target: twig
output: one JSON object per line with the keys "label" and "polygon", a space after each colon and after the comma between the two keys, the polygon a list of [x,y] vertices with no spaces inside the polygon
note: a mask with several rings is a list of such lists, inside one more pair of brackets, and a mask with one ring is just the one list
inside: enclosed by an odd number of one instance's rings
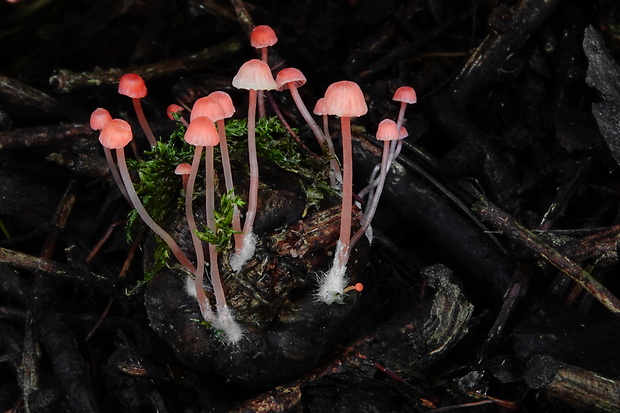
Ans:
{"label": "twig", "polygon": [[79,270],[67,265],[55,261],[34,256],[20,252],[0,247],[0,262],[16,268],[31,271],[40,271],[49,275],[60,277],[81,284],[90,288],[95,287],[109,292],[113,289],[108,279],[100,275]]}
{"label": "twig", "polygon": [[[134,67],[130,69],[132,73],[136,73],[146,80],[154,79],[203,68],[217,60],[221,59],[241,50],[243,43],[239,38],[233,38],[217,45],[180,58],[153,64]],[[95,86],[116,84],[126,69],[113,68],[105,71],[77,73],[66,69],[58,69],[50,79],[50,85],[60,92],[68,92],[74,89]]]}
{"label": "twig", "polygon": [[570,277],[592,295],[606,308],[615,314],[620,316],[620,300],[610,292],[610,291],[573,261],[552,247],[531,231],[525,228],[511,216],[486,200],[483,199],[474,205],[473,210],[485,221],[490,223],[507,236],[515,240],[535,252],[551,264]]}

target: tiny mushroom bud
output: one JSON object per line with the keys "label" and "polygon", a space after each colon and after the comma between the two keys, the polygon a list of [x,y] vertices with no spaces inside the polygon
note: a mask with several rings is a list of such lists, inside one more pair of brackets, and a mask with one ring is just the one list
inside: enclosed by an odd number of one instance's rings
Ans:
{"label": "tiny mushroom bud", "polygon": [[182,106],[175,104],[171,104],[167,107],[166,111],[167,117],[171,120],[175,121],[176,119],[174,115],[178,116],[180,122],[187,128],[188,124],[186,120],[181,116],[181,112],[185,110]]}
{"label": "tiny mushroom bud", "polygon": [[175,169],[175,174],[183,176],[182,177],[183,190],[187,190],[188,179],[191,172],[191,165],[188,163],[180,163]]}
{"label": "tiny mushroom bud", "polygon": [[147,95],[147,89],[143,79],[139,75],[132,73],[127,73],[121,77],[119,82],[118,93],[127,96],[131,98],[140,124],[152,147],[156,145],[156,140],[145,117],[140,101],[140,99]]}

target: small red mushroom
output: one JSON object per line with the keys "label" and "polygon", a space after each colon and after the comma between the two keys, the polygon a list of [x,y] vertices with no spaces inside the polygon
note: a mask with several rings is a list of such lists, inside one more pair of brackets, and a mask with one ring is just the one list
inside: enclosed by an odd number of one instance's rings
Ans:
{"label": "small red mushroom", "polygon": [[409,104],[415,104],[417,101],[417,96],[415,90],[411,87],[406,86],[402,86],[396,90],[392,99],[396,101],[401,103],[398,117],[396,122],[399,129],[403,125],[406,106]]}
{"label": "small red mushroom", "polygon": [[[127,201],[131,204],[129,196],[124,186],[110,149],[104,146],[104,153],[112,176],[119,189]],[[90,119],[90,127],[96,131],[101,131],[112,119],[110,114],[105,108],[97,108],[92,113]]]}
{"label": "small red mushroom", "polygon": [[130,97],[134,106],[134,108],[140,124],[151,146],[156,146],[156,140],[151,129],[146,120],[140,101],[140,99],[147,95],[147,89],[144,80],[139,75],[132,73],[127,73],[121,77],[119,82],[118,93]]}
{"label": "small red mushroom", "polygon": [[[269,47],[277,43],[278,39],[275,33],[271,27],[267,25],[258,25],[252,31],[250,37],[250,42],[253,47],[259,49],[261,52],[261,60],[267,64],[269,64],[268,53]],[[264,102],[264,91],[259,89],[257,98],[259,118],[264,118],[266,114]]]}
{"label": "small red mushroom", "polygon": [[182,106],[175,104],[171,104],[167,107],[166,111],[167,117],[171,120],[176,121],[175,114],[179,117],[179,121],[187,128],[188,124],[186,120],[182,117],[181,112],[185,110]]}
{"label": "small red mushroom", "polygon": [[191,165],[188,163],[180,163],[175,169],[175,174],[179,175],[182,177],[182,181],[183,189],[187,190],[188,179],[191,172]]}

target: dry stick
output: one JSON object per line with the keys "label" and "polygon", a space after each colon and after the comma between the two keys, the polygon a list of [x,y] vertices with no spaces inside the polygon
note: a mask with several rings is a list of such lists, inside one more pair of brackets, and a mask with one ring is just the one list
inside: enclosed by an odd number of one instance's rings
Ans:
{"label": "dry stick", "polygon": [[[241,50],[245,43],[240,38],[232,38],[214,46],[178,59],[168,60],[158,63],[130,68],[133,73],[137,74],[146,80],[155,79],[203,68],[213,63]],[[58,69],[50,79],[50,85],[62,94],[76,89],[95,86],[116,84],[124,71],[117,68],[103,71],[77,73],[66,69]]]}
{"label": "dry stick", "polygon": [[[142,233],[140,232],[134,239],[132,243],[131,247],[120,271],[118,275],[117,280],[123,279],[126,275],[138,249],[141,243]],[[101,315],[99,319],[91,330],[88,334],[85,339],[87,343],[92,337],[98,330],[109,313],[115,301],[115,297],[111,297],[109,301]]]}
{"label": "dry stick", "polygon": [[0,247],[0,262],[8,265],[12,267],[30,271],[40,271],[50,275],[62,278],[79,284],[92,289],[94,284],[96,288],[109,293],[112,291],[113,287],[107,278],[96,274],[80,270],[65,264],[16,251]]}
{"label": "dry stick", "polygon": [[[54,373],[67,397],[70,411],[93,412],[99,411],[86,364],[79,352],[76,338],[58,310],[48,278],[41,274],[36,274],[31,288],[31,308],[34,324],[37,329],[41,341],[50,357],[51,363]],[[49,233],[42,252],[41,257],[47,260],[51,257],[60,231],[64,228],[76,199],[72,192],[70,186],[64,194],[54,215],[52,229]]]}
{"label": "dry stick", "polygon": [[490,223],[506,235],[514,239],[535,252],[551,264],[570,277],[593,296],[606,308],[617,315],[620,315],[620,300],[609,291],[609,290],[573,261],[549,245],[539,237],[529,230],[524,227],[511,216],[486,200],[482,199],[471,208],[485,221]]}

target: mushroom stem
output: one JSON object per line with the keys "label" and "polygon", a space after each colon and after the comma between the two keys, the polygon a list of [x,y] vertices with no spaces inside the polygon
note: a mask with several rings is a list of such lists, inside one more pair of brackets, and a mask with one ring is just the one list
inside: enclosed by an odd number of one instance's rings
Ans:
{"label": "mushroom stem", "polygon": [[[214,176],[213,147],[210,146],[206,148],[205,164],[206,180],[205,195],[206,217],[207,227],[215,234],[217,230],[214,215],[215,206],[214,193]],[[210,265],[211,280],[216,300],[216,307],[219,308],[226,306],[226,301],[219,271],[216,247],[214,244],[209,243]]]}
{"label": "mushroom stem", "polygon": [[[220,150],[222,162],[225,184],[227,193],[231,193],[234,197],[234,185],[230,161],[230,158],[227,144],[224,119],[217,120],[217,127],[220,140]],[[235,242],[235,247],[239,249],[242,242],[242,238],[239,209],[237,205],[233,205],[233,210],[232,227],[235,232],[233,237]]]}
{"label": "mushroom stem", "polygon": [[351,130],[350,125],[350,117],[341,117],[343,161],[343,178],[342,201],[340,233],[339,243],[343,246],[341,253],[340,262],[346,265],[347,258],[349,255],[349,246],[351,226],[352,216],[352,198],[353,190],[352,191],[353,180]]}
{"label": "mushroom stem", "polygon": [[157,143],[154,135],[147,121],[143,111],[142,106],[140,102],[140,99],[136,98],[132,98],[133,105],[139,122],[151,146],[156,146]]}
{"label": "mushroom stem", "polygon": [[165,241],[168,246],[181,265],[185,266],[190,272],[195,272],[196,268],[182,251],[178,245],[170,235],[154,221],[145,209],[136,193],[128,171],[123,148],[116,149],[116,153],[120,174],[132,204],[146,225]]}
{"label": "mushroom stem", "polygon": [[350,247],[351,249],[366,232],[370,226],[370,224],[376,212],[378,204],[384,185],[388,170],[390,166],[390,156],[394,154],[390,151],[391,143],[395,143],[395,141],[384,141],[382,160],[380,170],[380,174],[377,180],[377,184],[368,206],[364,214],[361,227],[353,236],[350,241]]}
{"label": "mushroom stem", "polygon": [[246,236],[252,231],[254,220],[256,215],[258,195],[259,177],[259,171],[256,147],[255,132],[257,94],[256,90],[251,89],[249,92],[248,130],[248,147],[249,155],[250,177],[250,181],[248,201],[248,208],[244,225],[243,231]]}
{"label": "mushroom stem", "polygon": [[195,251],[197,264],[196,269],[194,273],[195,277],[195,292],[197,301],[203,318],[208,321],[213,321],[215,318],[212,310],[206,296],[203,285],[205,268],[205,262],[204,251],[201,240],[197,237],[197,225],[194,217],[193,208],[193,195],[195,183],[202,153],[204,146],[195,146],[194,155],[192,162],[192,166],[187,185],[185,202],[186,216],[187,221]]}
{"label": "mushroom stem", "polygon": [[241,245],[237,249],[235,254],[231,260],[231,265],[234,271],[240,271],[250,257],[254,256],[255,244],[255,237],[253,233],[253,224],[255,219],[257,207],[259,179],[259,172],[257,155],[256,151],[255,130],[257,99],[257,90],[250,89],[249,94],[248,117],[248,144],[250,175],[250,181],[248,199],[248,204],[243,229]]}
{"label": "mushroom stem", "polygon": [[130,205],[132,205],[131,200],[119,174],[118,168],[114,160],[110,149],[105,147],[104,148],[104,152],[108,166],[110,170],[114,180],[118,187],[121,192]]}

